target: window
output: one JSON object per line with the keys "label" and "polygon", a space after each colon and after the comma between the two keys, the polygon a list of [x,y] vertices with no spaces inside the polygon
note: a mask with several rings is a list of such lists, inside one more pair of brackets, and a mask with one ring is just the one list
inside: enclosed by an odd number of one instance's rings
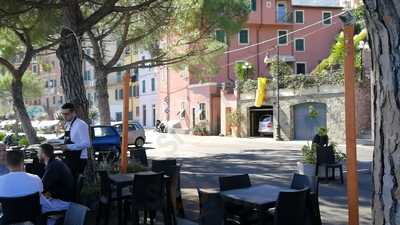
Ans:
{"label": "window", "polygon": [[36,74],[37,72],[38,74],[38,65],[37,64],[33,64],[32,67],[32,73]]}
{"label": "window", "polygon": [[62,104],[63,104],[63,96],[60,96],[59,99],[59,103]]}
{"label": "window", "polygon": [[247,29],[243,29],[245,30],[241,30],[239,33],[239,44],[243,45],[244,44],[249,44],[249,30]]}
{"label": "window", "polygon": [[300,24],[304,24],[304,10],[295,10],[295,23]]}
{"label": "window", "polygon": [[115,92],[115,100],[119,100],[119,96],[118,89],[116,89]]}
{"label": "window", "polygon": [[256,11],[257,7],[257,0],[251,0],[251,9],[252,11]]}
{"label": "window", "polygon": [[128,120],[132,121],[133,119],[133,112],[129,111],[131,112],[128,112]]}
{"label": "window", "polygon": [[217,41],[221,42],[226,43],[226,35],[225,31],[221,30],[216,30],[215,33],[215,37]]}
{"label": "window", "polygon": [[295,39],[295,51],[300,52],[304,52],[305,50],[305,42],[304,38],[298,38],[300,39]]}
{"label": "window", "polygon": [[122,112],[116,112],[115,115],[116,121],[122,121]]}
{"label": "window", "polygon": [[296,74],[306,74],[307,70],[306,72],[306,63],[300,62],[296,62],[296,66],[295,70]]}
{"label": "window", "polygon": [[278,45],[287,45],[288,43],[288,31],[286,30],[278,30]]}
{"label": "window", "polygon": [[151,89],[154,93],[155,89],[155,78],[152,78],[151,81]]}
{"label": "window", "polygon": [[53,83],[53,87],[57,87],[57,80],[54,80]]}
{"label": "window", "polygon": [[155,126],[156,126],[156,106],[154,105],[152,105],[152,125]]}
{"label": "window", "polygon": [[205,109],[206,105],[205,103],[200,103],[199,106],[200,111],[199,120],[206,120],[206,113]]}
{"label": "window", "polygon": [[285,2],[281,2],[277,4],[277,10],[276,14],[277,18],[276,18],[278,23],[284,23],[288,22],[287,11],[286,3]]}
{"label": "window", "polygon": [[119,71],[116,73],[117,81],[118,82],[122,81],[122,73],[123,72]]}
{"label": "window", "polygon": [[[104,137],[117,135],[113,128],[111,127],[94,127],[93,129],[94,137]],[[121,116],[122,118],[122,114],[121,112]]]}
{"label": "window", "polygon": [[122,100],[123,98],[123,89],[119,89],[119,99]]}
{"label": "window", "polygon": [[56,96],[53,96],[53,104],[56,104]]}
{"label": "window", "polygon": [[140,109],[138,105],[136,108],[136,117],[139,117],[140,115]]}
{"label": "window", "polygon": [[330,12],[324,11],[326,12],[322,12],[322,17],[324,26],[325,25],[331,25],[332,23],[332,12]]}
{"label": "window", "polygon": [[146,83],[145,80],[142,80],[142,93],[145,93],[146,91],[146,85],[145,87]]}
{"label": "window", "polygon": [[143,126],[146,126],[147,119],[146,116],[147,115],[146,110],[146,105],[143,105],[143,119],[142,117],[143,121],[143,124],[142,122]]}
{"label": "window", "polygon": [[84,75],[84,80],[86,81],[90,81],[91,79],[91,71],[89,70],[85,70]]}

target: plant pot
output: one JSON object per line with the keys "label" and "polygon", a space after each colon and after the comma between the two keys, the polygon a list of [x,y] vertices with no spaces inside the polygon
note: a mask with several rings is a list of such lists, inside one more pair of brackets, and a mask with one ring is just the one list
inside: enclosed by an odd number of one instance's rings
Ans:
{"label": "plant pot", "polygon": [[231,133],[233,137],[240,137],[239,130],[237,126],[231,126]]}
{"label": "plant pot", "polygon": [[308,164],[301,162],[297,162],[297,170],[299,174],[301,174],[311,176],[315,176],[316,168],[315,164]]}

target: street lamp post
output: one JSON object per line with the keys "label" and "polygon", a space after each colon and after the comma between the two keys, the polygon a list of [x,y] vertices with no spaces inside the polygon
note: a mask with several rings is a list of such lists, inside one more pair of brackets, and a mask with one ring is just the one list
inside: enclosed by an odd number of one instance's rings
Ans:
{"label": "street lamp post", "polygon": [[245,71],[245,73],[246,79],[248,76],[248,74],[249,70],[253,67],[247,62],[245,62],[242,67]]}

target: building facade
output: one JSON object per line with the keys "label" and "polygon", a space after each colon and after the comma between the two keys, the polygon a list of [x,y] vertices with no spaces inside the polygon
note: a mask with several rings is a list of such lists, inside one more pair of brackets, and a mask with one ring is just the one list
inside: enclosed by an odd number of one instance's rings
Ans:
{"label": "building facade", "polygon": [[[251,0],[251,12],[245,26],[239,33],[228,37],[223,30],[216,30],[216,39],[227,44],[226,52],[216,62],[221,67],[218,74],[210,75],[201,81],[196,78],[196,74],[191,73],[189,68],[178,70],[167,66],[157,69],[157,77],[160,82],[159,92],[160,110],[159,117],[172,123],[177,131],[188,132],[198,126],[205,127],[212,134],[229,134],[230,129],[227,120],[228,113],[240,108],[240,92],[234,88],[236,79],[235,66],[238,62],[248,62],[252,67],[254,72],[250,78],[255,79],[259,77],[270,77],[269,68],[270,63],[279,55],[279,59],[289,64],[292,68],[294,73],[303,76],[309,73],[325,58],[329,55],[331,46],[341,29],[342,25],[338,17],[342,10],[340,1],[282,0]],[[265,113],[273,114],[274,103],[268,100],[262,108]]]}

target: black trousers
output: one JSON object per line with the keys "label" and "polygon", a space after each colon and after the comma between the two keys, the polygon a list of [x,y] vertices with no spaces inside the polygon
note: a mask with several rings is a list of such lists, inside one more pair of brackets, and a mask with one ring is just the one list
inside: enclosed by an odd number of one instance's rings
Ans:
{"label": "black trousers", "polygon": [[81,155],[81,151],[67,151],[69,152],[65,152],[65,162],[71,171],[72,174],[75,182],[78,178],[78,176],[84,172],[87,163],[87,159],[81,159],[80,157]]}

